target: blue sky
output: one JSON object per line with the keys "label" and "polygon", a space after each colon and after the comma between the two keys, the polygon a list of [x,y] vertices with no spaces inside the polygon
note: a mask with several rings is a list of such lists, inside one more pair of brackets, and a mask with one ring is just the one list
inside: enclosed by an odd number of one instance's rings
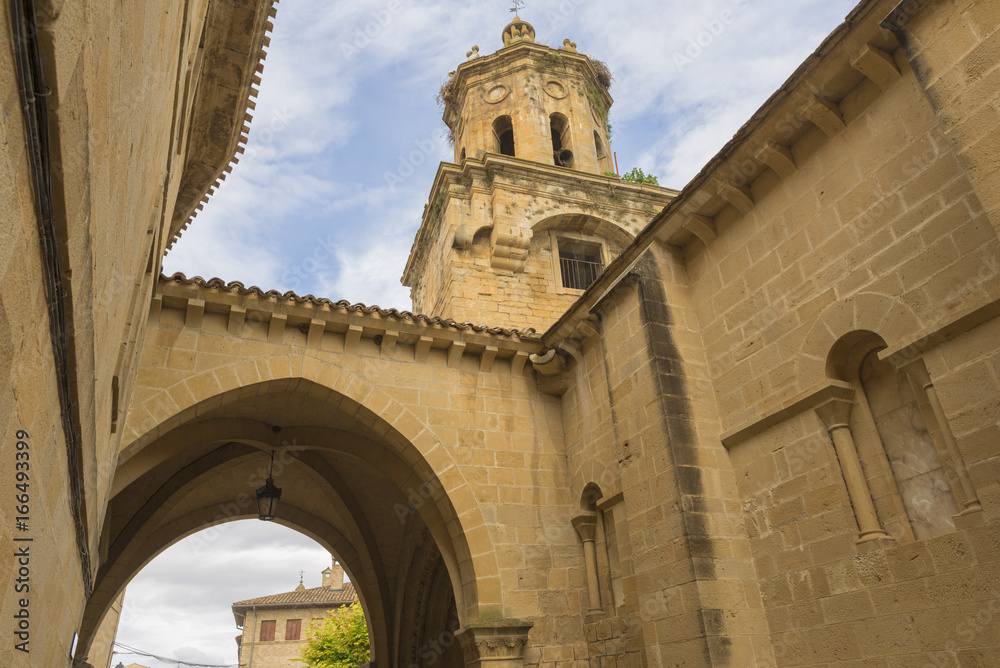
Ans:
{"label": "blue sky", "polygon": [[[282,0],[278,11],[246,157],[164,260],[164,271],[221,278],[272,289],[407,309],[410,297],[399,281],[439,161],[453,159],[452,149],[440,139],[444,127],[434,94],[475,43],[484,55],[500,48],[502,27],[511,20],[510,2],[355,0],[348,4],[321,0]],[[676,0],[530,0],[520,16],[535,26],[539,43],[557,46],[570,37],[581,51],[607,63],[614,74],[613,145],[622,172],[636,166],[658,176],[662,185],[681,189],[855,6],[854,0],[702,0],[696,3]],[[287,530],[238,522],[192,567],[191,548],[182,542],[153,561],[129,588],[119,640],[157,653],[215,663],[235,662],[235,630],[229,606],[232,601],[292,589],[301,568],[317,580],[326,558],[316,543]],[[197,606],[174,581],[197,570],[200,590]],[[279,556],[273,568],[254,568],[254,564]],[[390,187],[386,174],[408,175]],[[259,555],[251,549],[263,540],[269,548]],[[253,583],[237,592],[233,583]]]}
{"label": "blue sky", "polygon": [[[453,159],[450,147],[440,139],[444,126],[434,95],[474,43],[487,55],[501,46],[501,30],[511,17],[509,2],[358,0],[347,5],[319,0],[286,0],[280,4],[246,157],[165,259],[164,271],[241,281],[245,284],[390,307],[410,307],[409,294],[398,282],[439,161]],[[705,0],[696,4],[668,0],[553,0],[531,3],[520,13],[536,27],[538,42],[559,46],[569,36],[583,52],[608,63],[614,73],[613,144],[622,172],[636,165],[660,177],[660,184],[680,189],[845,16],[854,3],[843,0]],[[410,174],[390,188],[386,174]]]}

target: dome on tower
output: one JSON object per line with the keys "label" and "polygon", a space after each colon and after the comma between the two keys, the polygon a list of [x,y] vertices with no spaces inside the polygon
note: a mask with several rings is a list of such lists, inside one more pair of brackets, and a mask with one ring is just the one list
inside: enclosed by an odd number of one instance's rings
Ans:
{"label": "dome on tower", "polygon": [[503,43],[505,47],[521,41],[535,42],[535,30],[532,25],[520,19],[516,14],[514,20],[504,28],[503,35]]}

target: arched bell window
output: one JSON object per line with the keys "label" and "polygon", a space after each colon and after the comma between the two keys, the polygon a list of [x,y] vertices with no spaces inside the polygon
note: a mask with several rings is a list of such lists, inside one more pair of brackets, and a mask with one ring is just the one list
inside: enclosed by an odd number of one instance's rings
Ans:
{"label": "arched bell window", "polygon": [[558,166],[571,167],[573,164],[573,156],[568,118],[564,115],[557,112],[550,115],[550,129],[554,164]]}
{"label": "arched bell window", "polygon": [[495,143],[495,152],[513,157],[515,156],[515,143],[512,122],[510,116],[504,116],[497,118],[493,123],[493,128]]}

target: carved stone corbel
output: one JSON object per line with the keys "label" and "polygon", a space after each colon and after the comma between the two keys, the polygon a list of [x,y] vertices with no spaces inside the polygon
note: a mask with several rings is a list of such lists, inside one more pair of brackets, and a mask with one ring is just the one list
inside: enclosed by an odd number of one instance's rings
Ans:
{"label": "carved stone corbel", "polygon": [[567,391],[569,384],[569,377],[565,367],[565,362],[555,349],[551,349],[543,354],[531,354],[529,358],[536,373],[536,383],[541,392],[555,396],[560,396]]}
{"label": "carved stone corbel", "polygon": [[491,266],[496,269],[506,269],[515,272],[523,272],[529,252],[531,239],[530,232],[522,229],[512,221],[499,216],[495,219],[490,239],[491,255]]}
{"label": "carved stone corbel", "polygon": [[534,624],[517,620],[502,621],[504,622],[470,624],[459,630],[456,634],[463,651],[467,668],[523,668],[523,653],[528,641],[528,633]]}

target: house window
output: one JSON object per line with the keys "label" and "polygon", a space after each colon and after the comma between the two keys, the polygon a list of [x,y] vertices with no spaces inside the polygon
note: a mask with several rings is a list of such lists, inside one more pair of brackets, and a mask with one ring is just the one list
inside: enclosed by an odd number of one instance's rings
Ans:
{"label": "house window", "polygon": [[301,636],[301,619],[288,619],[286,625],[285,640],[299,640]]}
{"label": "house window", "polygon": [[585,290],[593,283],[603,270],[604,266],[600,244],[580,240],[565,238],[558,238],[558,247],[559,265],[562,287],[571,289]]}
{"label": "house window", "polygon": [[273,641],[275,634],[276,620],[266,620],[261,622],[259,641]]}
{"label": "house window", "polygon": [[512,123],[510,116],[501,116],[494,121],[493,126],[495,142],[495,151],[503,155],[515,157],[515,148],[514,135]]}

